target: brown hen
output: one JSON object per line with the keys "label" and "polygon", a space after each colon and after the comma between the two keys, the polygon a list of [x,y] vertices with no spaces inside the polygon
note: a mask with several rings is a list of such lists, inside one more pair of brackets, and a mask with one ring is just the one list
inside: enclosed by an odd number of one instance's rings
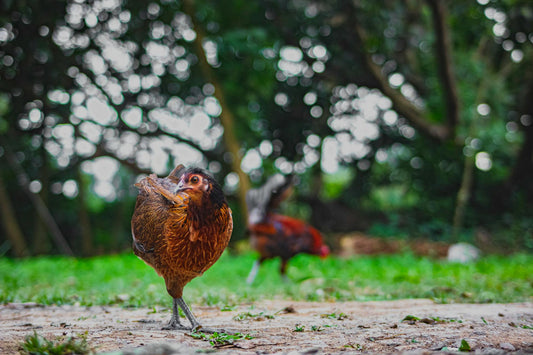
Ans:
{"label": "brown hen", "polygon": [[[165,178],[158,178],[154,173],[135,184],[139,191],[131,223],[134,253],[154,269],[164,279],[168,293],[173,297],[173,311],[171,319],[166,329],[200,330],[201,326],[183,299],[183,287],[193,279],[201,275],[215,263],[224,251],[231,237],[233,225],[231,211],[219,184],[203,170],[196,168],[186,169],[180,164]],[[191,324],[191,328],[183,326],[179,319],[178,306],[182,309]],[[208,328],[201,331],[210,331]]]}

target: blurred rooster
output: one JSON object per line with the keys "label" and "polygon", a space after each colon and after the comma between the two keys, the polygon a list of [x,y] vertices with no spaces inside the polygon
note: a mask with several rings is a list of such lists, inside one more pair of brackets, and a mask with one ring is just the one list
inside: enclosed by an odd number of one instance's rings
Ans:
{"label": "blurred rooster", "polygon": [[320,232],[303,221],[283,215],[273,213],[274,209],[292,192],[292,176],[286,177],[280,174],[276,174],[267,180],[264,185],[256,189],[249,190],[246,197],[248,212],[248,230],[252,247],[260,253],[259,259],[254,264],[247,278],[248,285],[253,282],[261,264],[265,260],[279,256],[281,260],[280,270],[282,277],[286,279],[286,270],[289,259],[299,253],[307,253],[324,257],[329,254],[329,249],[323,242]]}
{"label": "blurred rooster", "polygon": [[[133,240],[133,251],[141,259],[154,268],[157,273],[164,278],[168,293],[173,297],[173,311],[171,319],[166,329],[200,330],[201,326],[182,298],[184,286],[194,278],[201,275],[215,263],[226,247],[230,239],[233,227],[231,210],[228,206],[220,186],[213,178],[200,169],[196,168],[186,169],[180,164],[165,178],[159,178],[153,174],[143,179],[135,185],[139,191],[131,223]],[[192,328],[184,327],[179,320],[178,306],[182,309],[191,324]],[[201,331],[210,332],[209,328]]]}

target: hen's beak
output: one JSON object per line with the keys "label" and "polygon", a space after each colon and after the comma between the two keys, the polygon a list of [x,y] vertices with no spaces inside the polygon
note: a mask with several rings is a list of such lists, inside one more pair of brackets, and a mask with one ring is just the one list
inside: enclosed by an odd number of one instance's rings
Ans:
{"label": "hen's beak", "polygon": [[183,180],[180,180],[177,186],[176,190],[177,192],[182,191],[189,189],[189,187],[185,184]]}

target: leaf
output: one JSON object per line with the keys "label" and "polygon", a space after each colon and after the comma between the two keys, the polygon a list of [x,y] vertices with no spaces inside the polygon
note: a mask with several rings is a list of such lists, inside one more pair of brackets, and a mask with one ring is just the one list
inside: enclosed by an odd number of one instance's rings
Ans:
{"label": "leaf", "polygon": [[417,321],[421,319],[417,317],[412,315],[408,315],[401,321]]}
{"label": "leaf", "polygon": [[464,339],[462,339],[461,342],[461,344],[458,351],[467,352],[471,351],[471,348],[468,342]]}

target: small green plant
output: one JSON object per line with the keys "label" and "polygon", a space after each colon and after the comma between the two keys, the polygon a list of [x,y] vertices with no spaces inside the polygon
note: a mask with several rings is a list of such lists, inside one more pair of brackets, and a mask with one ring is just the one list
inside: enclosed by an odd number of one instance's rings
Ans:
{"label": "small green plant", "polygon": [[533,326],[524,325],[520,326],[524,329],[529,329],[533,330]]}
{"label": "small green plant", "polygon": [[431,319],[438,323],[462,323],[462,320],[457,320],[452,318],[450,319],[443,319],[439,317],[430,317],[430,319]]}
{"label": "small green plant", "polygon": [[317,332],[325,330],[320,326],[316,325],[313,325],[311,328],[312,331],[316,331]]}
{"label": "small green plant", "polygon": [[88,345],[86,335],[79,335],[78,338],[70,337],[59,337],[54,341],[46,339],[46,338],[34,331],[33,335],[27,335],[24,342],[21,345],[21,353],[30,355],[37,354],[58,355],[77,354],[82,355],[93,354],[93,350]]}
{"label": "small green plant", "polygon": [[412,315],[408,315],[406,316],[402,319],[402,323],[404,321],[418,321],[421,319],[417,317]]}
{"label": "small green plant", "polygon": [[344,320],[349,318],[349,316],[342,312],[337,314],[338,313],[332,312],[334,313],[325,314],[321,314],[321,318],[335,319],[338,320]]}
{"label": "small green plant", "polygon": [[296,324],[294,329],[292,330],[295,332],[304,332],[305,328],[305,326],[300,324]]}
{"label": "small green plant", "polygon": [[220,308],[221,312],[226,312],[235,310],[236,306],[224,305],[221,309]]}
{"label": "small green plant", "polygon": [[274,316],[269,314],[265,314],[264,312],[256,313],[246,312],[242,312],[232,318],[237,321],[241,321],[251,319],[253,319],[257,321],[261,321],[267,319],[274,319]]}
{"label": "small green plant", "polygon": [[347,348],[358,350],[361,351],[363,350],[363,346],[360,344],[359,343],[355,344],[350,343],[348,344],[347,344],[342,347]]}
{"label": "small green plant", "polygon": [[226,345],[232,344],[236,341],[244,339],[247,340],[253,339],[252,335],[239,333],[230,334],[224,333],[220,333],[216,332],[212,334],[207,334],[200,332],[193,332],[188,335],[196,339],[200,339],[208,342],[214,347],[218,347]]}
{"label": "small green plant", "polygon": [[459,351],[466,352],[470,352],[471,350],[471,348],[468,342],[464,339],[462,339],[461,342],[459,349]]}

